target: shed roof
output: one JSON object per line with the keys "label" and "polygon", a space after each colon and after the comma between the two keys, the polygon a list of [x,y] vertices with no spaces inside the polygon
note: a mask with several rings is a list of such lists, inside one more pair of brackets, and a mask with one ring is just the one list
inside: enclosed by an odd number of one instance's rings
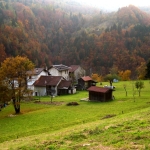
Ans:
{"label": "shed roof", "polygon": [[102,93],[106,93],[112,89],[100,87],[94,86],[92,86],[86,90],[96,92]]}
{"label": "shed roof", "polygon": [[62,80],[59,85],[58,88],[60,89],[65,88],[69,88],[71,85],[71,81],[63,80]]}
{"label": "shed roof", "polygon": [[61,76],[42,76],[32,84],[35,86],[42,87],[43,87],[47,85],[54,86],[55,86],[59,83],[62,78]]}
{"label": "shed roof", "polygon": [[92,78],[88,76],[83,76],[85,77],[80,77],[85,81],[91,81],[92,79]]}
{"label": "shed roof", "polygon": [[79,68],[79,65],[71,65],[69,71],[69,72],[73,72]]}

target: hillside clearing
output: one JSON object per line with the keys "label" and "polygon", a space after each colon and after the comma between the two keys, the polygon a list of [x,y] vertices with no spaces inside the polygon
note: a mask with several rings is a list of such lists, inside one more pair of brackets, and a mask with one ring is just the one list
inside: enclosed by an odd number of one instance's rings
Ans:
{"label": "hillside clearing", "polygon": [[[116,91],[114,92],[115,100],[109,102],[103,103],[97,102],[81,101],[79,100],[89,96],[87,91],[81,91],[73,95],[59,96],[54,98],[51,106],[50,101],[50,97],[41,97],[40,104],[33,101],[23,101],[21,105],[21,114],[17,115],[13,114],[13,106],[9,105],[0,112],[0,134],[1,132],[0,141],[0,149],[33,149],[31,150],[38,149],[61,149],[59,150],[68,149],[72,150],[77,149],[96,149],[101,148],[106,149],[150,149],[149,138],[150,140],[150,120],[149,116],[150,108],[150,101],[149,82],[144,80],[145,84],[145,88],[141,91],[141,97],[139,97],[137,93],[133,99],[132,82],[126,82],[113,83],[116,87]],[[126,83],[128,90],[128,95],[126,98],[123,86]],[[76,102],[80,104],[76,106],[67,106],[66,104],[72,102]]]}

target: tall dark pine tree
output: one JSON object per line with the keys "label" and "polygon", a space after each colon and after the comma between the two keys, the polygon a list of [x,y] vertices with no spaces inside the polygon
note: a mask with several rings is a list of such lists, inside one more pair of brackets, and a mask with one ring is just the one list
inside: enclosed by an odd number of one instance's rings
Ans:
{"label": "tall dark pine tree", "polygon": [[148,79],[150,79],[150,60],[149,60],[146,66],[147,66],[146,72],[146,76],[144,76]]}

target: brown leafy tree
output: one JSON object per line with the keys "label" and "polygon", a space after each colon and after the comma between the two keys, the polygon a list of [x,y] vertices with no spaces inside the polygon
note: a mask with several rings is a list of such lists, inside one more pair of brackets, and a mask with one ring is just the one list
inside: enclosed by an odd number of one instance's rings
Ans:
{"label": "brown leafy tree", "polygon": [[[8,86],[3,82],[5,81],[0,81],[0,103],[3,105],[8,102],[11,98],[11,93],[10,95],[11,91]],[[1,108],[0,107],[0,109],[1,109]]]}
{"label": "brown leafy tree", "polygon": [[0,70],[0,76],[2,81],[9,87],[11,92],[10,93],[12,97],[14,108],[16,113],[20,113],[20,102],[24,92],[26,91],[26,81],[28,74],[26,73],[28,70],[32,70],[34,67],[34,65],[28,58],[24,57],[19,56],[15,57],[10,57],[5,60],[2,64]]}

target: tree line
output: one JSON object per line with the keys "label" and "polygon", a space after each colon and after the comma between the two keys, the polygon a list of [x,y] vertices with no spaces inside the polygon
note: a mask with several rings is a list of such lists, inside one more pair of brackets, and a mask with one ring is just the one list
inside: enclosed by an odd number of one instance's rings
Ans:
{"label": "tree line", "polygon": [[109,73],[113,66],[117,67],[119,71],[131,70],[131,78],[137,78],[137,71],[143,64],[147,64],[150,56],[149,44],[150,16],[136,7],[132,6],[122,8],[114,13],[104,13],[103,11],[92,8],[87,8],[83,6],[73,5],[63,2],[52,1],[24,0],[12,0],[14,1],[0,2],[0,53],[2,54],[0,57],[0,62],[11,56],[24,56],[31,60],[35,65],[37,67],[42,67],[49,66],[52,64],[64,64],[69,66],[75,64],[80,64],[87,70],[87,74],[90,74],[90,68],[95,73],[101,74],[103,76]]}

